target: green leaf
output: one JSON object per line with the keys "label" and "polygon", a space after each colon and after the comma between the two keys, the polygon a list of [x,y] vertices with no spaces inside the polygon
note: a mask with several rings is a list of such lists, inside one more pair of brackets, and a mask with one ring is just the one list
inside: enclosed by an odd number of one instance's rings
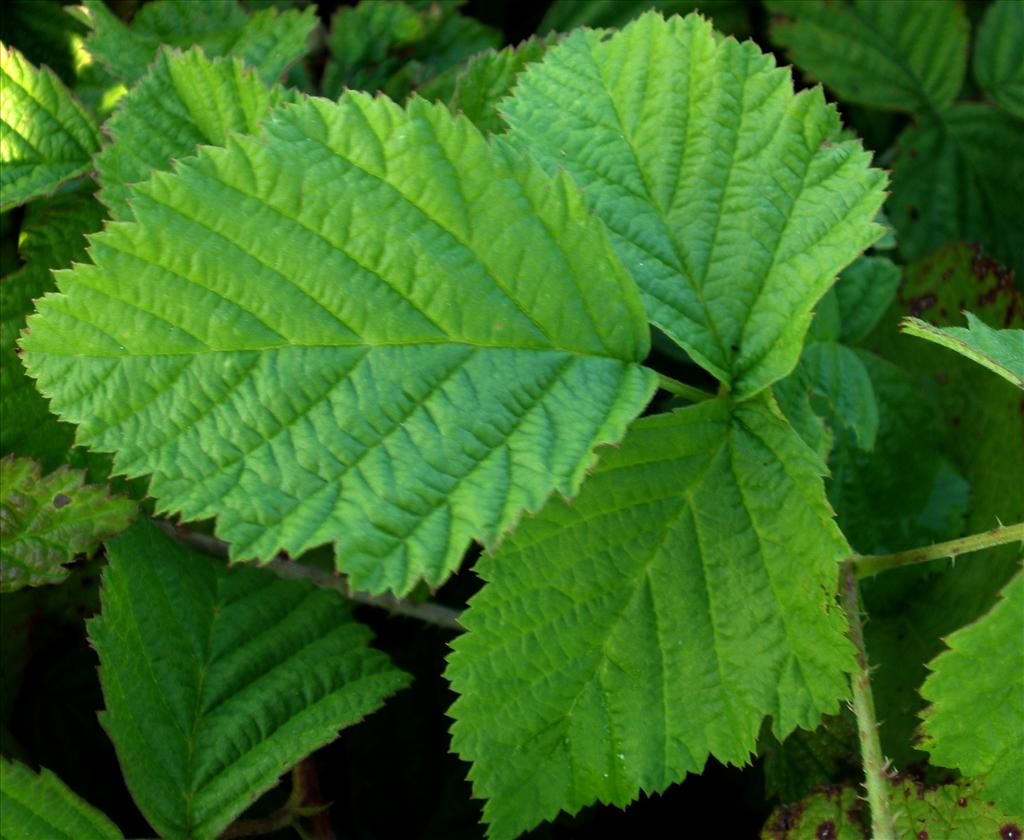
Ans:
{"label": "green leaf", "polygon": [[791,803],[805,796],[815,788],[841,783],[845,780],[852,782],[859,781],[863,774],[858,745],[856,720],[849,708],[841,710],[839,715],[827,717],[813,733],[797,729],[781,743],[767,732],[763,732],[760,740],[766,797]]}
{"label": "green leaf", "polygon": [[1024,146],[1024,123],[995,108],[981,103],[960,103],[943,112],[940,118],[928,118],[902,132],[897,143],[894,162],[892,195],[887,206],[899,234],[899,249],[908,260],[924,257],[954,239],[980,242],[991,255],[1019,272],[1024,271],[1024,237],[1020,236],[1019,214],[1024,202],[1024,156],[1019,153]]}
{"label": "green leaf", "polygon": [[85,43],[86,49],[128,87],[142,77],[155,58],[161,45],[186,49],[194,45],[200,46],[208,57],[236,56],[255,68],[261,78],[269,84],[279,80],[289,66],[307,52],[309,37],[318,23],[314,7],[280,12],[272,7],[247,15],[235,0],[196,3],[191,0],[161,0],[145,3],[132,20],[130,27],[121,22],[101,0],[85,0],[78,10],[79,18],[92,29]]}
{"label": "green leaf", "polygon": [[247,567],[233,567],[178,546],[149,523],[143,522],[107,546],[109,560],[101,592],[102,613],[87,626],[100,660],[100,676],[106,708],[99,717],[113,741],[129,788],[142,813],[163,838],[214,838],[301,758],[336,738],[339,731],[380,707],[385,697],[408,684],[408,676],[391,665],[386,656],[370,647],[371,633],[352,618],[350,608],[337,593]]}
{"label": "green leaf", "polygon": [[771,29],[772,39],[786,48],[788,58],[815,79],[824,83],[844,100],[873,107],[923,113],[948,106],[961,90],[966,68],[969,26],[963,6],[958,3],[921,3],[914,0],[855,0],[851,3],[822,0],[766,0],[767,9],[774,14]]}
{"label": "green leaf", "polygon": [[[985,799],[977,784],[965,780],[931,789],[913,779],[894,780],[890,798],[896,837],[941,840],[960,838],[1003,840],[1021,835],[1013,820]],[[830,788],[792,805],[782,806],[773,813],[761,834],[762,840],[862,840],[869,836],[870,822],[868,811],[860,790],[855,787]]]}
{"label": "green leaf", "polygon": [[101,200],[109,206],[114,220],[132,219],[126,200],[129,185],[145,180],[156,170],[171,171],[171,162],[195,153],[196,147],[202,144],[224,146],[230,133],[254,133],[273,107],[283,101],[285,94],[280,87],[267,88],[257,75],[236,58],[207,59],[198,48],[179,55],[164,49],[159,52],[155,65],[125,97],[105,129],[115,139],[96,158]]}
{"label": "green leaf", "polygon": [[835,288],[838,304],[841,329],[840,340],[848,344],[857,343],[868,336],[893,302],[900,282],[900,268],[887,258],[873,256],[859,258],[841,274]]}
{"label": "green leaf", "polygon": [[454,749],[474,765],[470,773],[476,795],[488,798],[484,811],[493,838],[512,837],[563,810],[573,813],[595,800],[622,806],[642,792],[653,793],[703,768],[709,755],[736,765],[749,761],[765,715],[780,739],[797,727],[814,728],[847,692],[845,673],[853,664],[842,613],[834,602],[839,560],[850,553],[826,504],[821,479],[823,465],[764,401],[736,405],[718,399],[635,422],[621,447],[606,454],[571,506],[555,499],[535,518],[524,521],[493,558],[482,557],[476,568],[487,583],[461,619],[468,632],[455,640],[447,674],[460,697],[452,707]]}
{"label": "green leaf", "polygon": [[973,69],[975,78],[991,99],[1008,112],[1020,119],[1024,119],[1024,5],[1013,0],[996,0],[988,8],[978,30],[973,61]]}
{"label": "green leaf", "polygon": [[995,330],[989,327],[970,312],[964,312],[969,328],[954,327],[940,328],[916,318],[909,317],[902,319],[900,328],[903,333],[921,338],[952,350],[986,367],[1024,390],[1024,330],[1014,329]]}
{"label": "green leaf", "polygon": [[339,563],[359,589],[407,591],[421,578],[438,585],[458,563],[472,538],[493,545],[524,509],[537,510],[552,491],[575,494],[599,444],[617,441],[656,388],[656,375],[637,364],[648,352],[649,332],[635,287],[569,178],[548,178],[519,153],[500,143],[488,144],[470,123],[417,99],[405,111],[388,100],[350,92],[337,104],[315,99],[279,110],[261,138],[231,136],[226,149],[212,149],[135,189],[132,208],[138,223],[116,223],[92,240],[93,265],[60,275],[61,294],[41,300],[23,342],[30,371],[61,417],[79,424],[78,441],[100,451],[116,451],[115,468],[129,475],[153,473],[151,492],[161,508],[194,519],[215,516],[235,559],[272,556],[335,542]]}
{"label": "green leaf", "polygon": [[123,835],[108,818],[77,795],[49,770],[42,769],[38,775],[19,762],[0,757],[0,811],[3,815],[3,840],[123,840]]}
{"label": "green leaf", "polygon": [[8,456],[0,460],[0,592],[10,592],[26,586],[38,586],[62,581],[69,573],[63,564],[71,562],[77,554],[92,553],[104,539],[126,529],[136,514],[136,503],[129,499],[109,496],[109,487],[85,484],[85,472],[64,467],[43,477],[39,463],[31,459]]}
{"label": "green leaf", "polygon": [[1024,644],[1024,575],[1018,574],[1003,591],[1001,599],[986,616],[946,638],[947,649],[928,665],[932,673],[921,688],[922,696],[932,704],[924,713],[922,727],[926,737],[925,746],[936,765],[956,768],[966,775],[983,778],[986,794],[1008,813],[1024,814]]}
{"label": "green leaf", "polygon": [[52,191],[65,182],[89,170],[92,155],[99,147],[99,138],[96,126],[55,74],[48,67],[36,68],[16,50],[0,43],[0,84],[4,89],[0,101],[0,210],[6,210]]}
{"label": "green leaf", "polygon": [[510,93],[517,77],[528,64],[540,60],[548,49],[557,42],[553,35],[543,39],[531,38],[514,47],[507,47],[499,52],[488,50],[473,57],[453,82],[451,96],[443,97],[440,85],[427,85],[419,92],[426,98],[446,98],[450,110],[464,113],[482,132],[498,134],[507,129],[497,110],[498,103]]}
{"label": "green leaf", "polygon": [[596,32],[577,30],[521,76],[515,94],[501,107],[516,139],[551,172],[564,167],[585,189],[588,199],[611,232],[614,246],[642,288],[650,320],[682,346],[696,362],[731,387],[736,398],[746,398],[789,373],[796,364],[814,304],[833,282],[835,275],[882,232],[872,221],[883,197],[885,174],[868,168],[869,157],[856,142],[834,142],[840,122],[818,88],[793,94],[790,76],[750,42],[718,38],[699,16],[666,20],[652,12],[608,38]]}
{"label": "green leaf", "polygon": [[675,14],[684,15],[697,10],[708,17],[719,31],[739,35],[749,33],[750,25],[747,8],[741,0],[554,0],[537,30],[543,34],[554,31],[566,32],[581,26],[596,28],[620,28],[647,10],[656,10],[667,16]]}

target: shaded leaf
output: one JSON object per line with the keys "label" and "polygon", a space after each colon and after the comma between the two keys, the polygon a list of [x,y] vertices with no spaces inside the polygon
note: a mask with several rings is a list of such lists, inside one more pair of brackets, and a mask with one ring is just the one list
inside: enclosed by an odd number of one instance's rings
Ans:
{"label": "shaded leaf", "polygon": [[339,730],[362,719],[408,681],[407,675],[392,666],[386,656],[370,647],[370,632],[352,618],[350,608],[337,593],[247,567],[231,567],[178,546],[145,521],[107,546],[109,559],[101,591],[102,613],[88,624],[89,636],[100,657],[100,675],[106,707],[100,720],[113,741],[133,799],[162,838],[215,838],[243,811],[304,756],[336,738]]}
{"label": "shaded leaf", "polygon": [[[1018,574],[1003,591],[1001,599],[988,614],[945,639],[948,649],[928,664],[931,672],[921,689],[922,696],[932,704],[923,715],[924,745],[937,765],[958,769],[967,776],[982,778],[986,794],[1008,813],[1024,815],[1024,643],[1024,575]],[[1024,560],[1024,546],[1019,550]]]}
{"label": "shaded leaf", "polygon": [[52,191],[65,182],[87,171],[91,164],[91,156],[99,147],[98,131],[94,123],[55,74],[48,67],[36,68],[16,50],[0,43],[0,83],[3,89],[0,106],[0,210],[6,210]]}
{"label": "shaded leaf", "polygon": [[869,157],[856,142],[835,142],[840,120],[818,89],[793,93],[790,75],[752,43],[718,38],[700,16],[665,19],[650,12],[611,37],[578,29],[521,75],[513,96],[501,106],[515,139],[552,172],[563,167],[585,188],[588,199],[611,232],[614,246],[643,289],[649,318],[742,400],[789,373],[797,362],[814,305],[841,269],[883,232],[871,222],[882,201],[885,175],[868,167]]}
{"label": "shaded leaf", "polygon": [[952,350],[986,367],[1024,390],[1024,330],[1016,329],[994,330],[969,312],[964,312],[969,328],[955,327],[937,327],[919,319],[910,317],[902,319],[900,327],[902,332],[927,340]]}
{"label": "shaded leaf", "polygon": [[454,749],[471,762],[474,793],[488,799],[484,812],[492,838],[512,837],[563,810],[572,813],[595,801],[624,806],[641,792],[654,793],[703,768],[709,755],[736,765],[750,760],[765,715],[780,739],[797,727],[814,728],[847,692],[845,673],[853,664],[842,612],[834,602],[839,560],[849,552],[823,495],[821,463],[764,401],[753,401],[734,408],[725,400],[710,400],[692,407],[636,421],[620,448],[607,453],[570,506],[557,499],[519,527],[493,558],[482,558],[475,567],[487,583],[460,619],[468,632],[454,640],[448,675],[459,698],[452,708]]}
{"label": "shaded leaf", "polygon": [[3,840],[123,840],[123,835],[108,818],[74,793],[57,776],[44,768],[37,774],[20,762],[0,758],[0,810],[3,814]]}
{"label": "shaded leaf", "polygon": [[886,257],[871,256],[860,258],[843,271],[835,287],[841,326],[840,339],[847,344],[857,343],[868,336],[892,304],[900,281],[900,268]]}
{"label": "shaded leaf", "polygon": [[356,589],[407,591],[421,578],[437,585],[456,566],[472,538],[493,545],[524,509],[538,509],[552,491],[575,494],[599,444],[617,441],[654,392],[656,375],[637,364],[648,352],[648,331],[635,287],[568,177],[549,178],[507,145],[487,143],[471,124],[419,99],[404,110],[385,99],[350,93],[337,104],[315,99],[279,110],[261,138],[231,136],[226,149],[211,149],[136,188],[132,208],[138,223],[117,223],[91,241],[95,263],[61,275],[61,294],[42,299],[24,342],[30,371],[60,416],[79,424],[78,441],[101,451],[116,451],[115,468],[129,475],[152,473],[151,492],[162,510],[178,510],[191,519],[219,516],[217,528],[237,559],[292,554],[332,541]]}
{"label": "shaded leaf", "polygon": [[763,731],[760,743],[765,781],[765,793],[768,798],[789,802],[797,801],[819,786],[836,784],[848,779],[852,783],[860,780],[862,773],[855,717],[849,709],[844,709],[837,715],[827,717],[815,731],[795,730],[781,743],[769,733]]}
{"label": "shaded leaf", "polygon": [[59,2],[40,2],[36,0],[7,0],[4,7],[4,14],[0,16],[0,41],[19,50],[28,61],[36,65],[47,64],[67,86],[73,85],[76,79],[74,47],[75,36],[84,34],[85,28],[66,13],[64,8]]}
{"label": "shaded leaf", "polygon": [[1024,5],[1013,0],[996,0],[988,8],[978,30],[973,60],[973,71],[978,83],[993,100],[1008,112],[1020,119],[1024,119]]}
{"label": "shaded leaf", "polygon": [[742,0],[554,0],[537,30],[542,33],[554,31],[567,32],[580,26],[595,28],[622,27],[647,10],[656,10],[667,16],[675,14],[684,15],[697,10],[711,21],[717,30],[737,35],[748,34],[750,26],[747,8]]}
{"label": "shaded leaf", "polygon": [[94,551],[102,540],[127,528],[136,514],[136,502],[120,497],[111,497],[107,486],[85,484],[85,472],[64,467],[43,477],[39,463],[31,459],[8,456],[0,459],[0,558],[0,592],[10,592],[21,588],[61,582],[69,572],[63,565],[72,561],[75,555]]}
{"label": "shaded leaf", "polygon": [[922,3],[911,0],[832,2],[825,0],[766,0],[767,9],[775,15],[771,28],[772,39],[786,48],[789,59],[816,80],[822,82],[844,100],[874,107],[925,113],[948,106],[960,91],[966,68],[969,24],[961,3]]}

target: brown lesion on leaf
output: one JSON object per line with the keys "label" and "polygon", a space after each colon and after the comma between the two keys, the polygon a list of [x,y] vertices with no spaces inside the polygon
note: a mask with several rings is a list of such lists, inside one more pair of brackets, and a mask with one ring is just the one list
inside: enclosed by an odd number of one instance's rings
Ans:
{"label": "brown lesion on leaf", "polygon": [[63,493],[57,493],[53,499],[53,504],[55,508],[60,509],[68,505],[72,502],[72,499]]}

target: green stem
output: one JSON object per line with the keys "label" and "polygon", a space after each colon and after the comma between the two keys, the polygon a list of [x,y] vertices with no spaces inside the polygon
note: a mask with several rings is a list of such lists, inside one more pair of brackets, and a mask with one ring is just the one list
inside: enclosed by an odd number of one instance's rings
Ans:
{"label": "green stem", "polygon": [[857,578],[862,580],[893,568],[945,558],[954,558],[960,555],[1012,542],[1024,542],[1024,522],[1013,525],[998,527],[992,530],[958,539],[906,551],[883,555],[858,556],[852,559]]}
{"label": "green stem", "polygon": [[851,676],[851,685],[853,697],[853,710],[856,718],[868,801],[871,815],[873,840],[896,840],[889,796],[889,779],[882,753],[870,680],[870,671],[864,639],[859,602],[858,583],[855,569],[851,561],[845,561],[841,568],[841,599],[850,625],[850,638],[855,647],[857,668]]}
{"label": "green stem", "polygon": [[686,384],[658,372],[659,382],[659,388],[663,390],[694,402],[698,402],[714,398],[714,395],[694,386]]}

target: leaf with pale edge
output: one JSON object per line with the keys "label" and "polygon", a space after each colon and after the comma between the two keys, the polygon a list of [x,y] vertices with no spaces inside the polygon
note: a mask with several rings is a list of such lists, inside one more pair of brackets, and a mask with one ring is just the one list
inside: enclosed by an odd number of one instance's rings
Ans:
{"label": "leaf with pale edge", "polygon": [[768,10],[775,15],[771,28],[772,39],[786,48],[789,60],[832,89],[844,100],[873,107],[922,113],[949,105],[959,92],[965,75],[969,28],[967,17],[960,3],[921,3],[914,0],[859,1],[835,3],[824,0],[767,0]]}
{"label": "leaf with pale edge", "polygon": [[709,755],[736,765],[750,760],[763,718],[769,714],[780,739],[796,727],[815,728],[824,713],[834,713],[848,690],[844,673],[854,664],[842,614],[834,601],[839,561],[850,552],[834,523],[820,479],[825,467],[766,403],[760,400],[730,408],[726,400],[713,400],[634,423],[620,449],[607,453],[570,507],[555,499],[535,518],[524,521],[493,558],[482,558],[476,569],[487,583],[461,619],[468,632],[455,640],[447,674],[460,697],[453,706],[453,747],[474,766],[470,772],[476,794],[488,799],[484,812],[492,837],[512,837],[563,811],[573,813],[596,800],[623,806],[642,792],[653,793],[703,768]]}
{"label": "leaf with pale edge", "polygon": [[585,188],[588,199],[611,231],[613,244],[643,290],[649,318],[742,400],[789,373],[797,362],[814,305],[842,269],[883,232],[872,221],[882,201],[886,175],[868,167],[870,157],[856,141],[834,142],[841,124],[819,88],[794,94],[790,74],[751,43],[716,37],[709,23],[696,15],[668,20],[650,12],[614,35],[578,29],[522,75],[512,97],[500,106],[515,139],[551,171],[564,168]]}
{"label": "leaf with pale edge", "polygon": [[38,774],[19,762],[0,757],[0,811],[2,815],[2,835],[5,840],[113,840],[123,840],[123,835],[107,817],[77,795],[54,774],[45,768]]}
{"label": "leaf with pale edge", "polygon": [[54,73],[48,67],[36,68],[14,48],[0,44],[0,189],[0,210],[6,210],[52,191],[65,182],[89,170],[92,155],[100,146],[98,131],[94,123]]}
{"label": "leaf with pale edge", "polygon": [[616,442],[656,388],[656,376],[638,364],[648,352],[648,330],[637,291],[570,178],[549,178],[515,149],[486,141],[469,122],[417,99],[405,111],[388,100],[350,92],[337,103],[314,99],[277,111],[261,137],[230,137],[226,149],[211,149],[135,188],[131,207],[138,223],[116,223],[91,240],[94,263],[58,275],[61,294],[44,297],[23,341],[29,370],[59,416],[79,424],[77,441],[99,451],[116,451],[115,470],[131,475],[152,473],[151,493],[161,509],[196,519],[218,516],[218,531],[236,559],[291,554],[334,541],[339,563],[359,589],[408,591],[420,577],[436,585],[457,565],[472,538],[493,545],[524,509],[537,510],[553,491],[575,494],[599,444]]}
{"label": "leaf with pale edge", "polygon": [[932,704],[923,714],[924,747],[936,765],[956,768],[966,775],[980,778],[984,783],[986,794],[1008,813],[1024,814],[1024,642],[1024,575],[1018,574],[1003,590],[1001,599],[987,615],[947,637],[945,641],[949,649],[929,663],[930,674],[921,689],[922,696]]}
{"label": "leaf with pale edge", "polygon": [[[903,778],[893,782],[889,795],[896,837],[941,840],[1011,840],[1021,836],[1020,824],[985,799],[983,792],[975,782],[963,780],[936,788],[928,788],[918,782]],[[795,804],[782,806],[771,815],[760,836],[762,840],[807,840],[823,838],[830,840],[863,840],[870,835],[870,817],[861,790],[853,787],[830,787]]]}
{"label": "leaf with pale edge", "polygon": [[967,102],[954,105],[939,116],[925,119],[905,130],[898,139],[893,167],[893,189],[887,208],[899,234],[899,249],[906,258],[915,259],[929,254],[953,239],[981,242],[988,253],[1019,273],[1024,272],[1024,236],[1020,235],[1019,213],[1024,205],[1024,123],[988,104]]}
{"label": "leaf with pale edge", "polygon": [[938,327],[913,317],[904,318],[900,325],[901,332],[921,338],[952,350],[986,367],[1024,390],[1024,330],[1018,329],[995,330],[969,312],[964,312],[969,327]]}
{"label": "leaf with pale edge", "polygon": [[25,587],[61,582],[69,573],[63,564],[71,562],[77,554],[93,552],[102,540],[125,529],[136,515],[136,503],[128,499],[110,496],[108,486],[84,484],[85,472],[62,468],[43,477],[38,463],[32,459],[7,456],[0,461],[0,592],[13,591]]}
{"label": "leaf with pale edge", "polygon": [[974,75],[979,84],[996,103],[1019,119],[1024,119],[1024,5],[1018,0],[996,0],[987,9],[978,31],[973,60]]}
{"label": "leaf with pale edge", "polygon": [[285,95],[280,87],[269,88],[237,58],[207,59],[200,50],[194,49],[178,55],[162,49],[153,68],[122,100],[116,112],[105,128],[114,139],[96,158],[101,200],[110,207],[114,220],[132,219],[126,200],[129,185],[145,180],[156,170],[170,171],[172,161],[191,155],[200,144],[224,145],[229,133],[252,133]]}
{"label": "leaf with pale edge", "polygon": [[380,706],[386,697],[407,684],[409,678],[370,645],[370,631],[352,618],[350,607],[337,593],[246,566],[231,566],[181,547],[144,521],[107,546],[109,563],[103,579],[100,616],[88,623],[89,636],[100,657],[99,671],[106,708],[99,717],[115,746],[130,792],[153,827],[164,838],[215,838],[290,767]]}
{"label": "leaf with pale edge", "polygon": [[92,29],[85,43],[85,49],[129,87],[142,77],[156,56],[161,45],[184,48],[200,46],[208,57],[235,55],[256,69],[266,83],[276,82],[291,64],[306,53],[310,36],[318,22],[313,5],[301,11],[269,8],[246,14],[236,0],[197,3],[192,0],[166,0],[144,4],[127,27],[99,0],[86,0],[76,11],[76,17]]}

